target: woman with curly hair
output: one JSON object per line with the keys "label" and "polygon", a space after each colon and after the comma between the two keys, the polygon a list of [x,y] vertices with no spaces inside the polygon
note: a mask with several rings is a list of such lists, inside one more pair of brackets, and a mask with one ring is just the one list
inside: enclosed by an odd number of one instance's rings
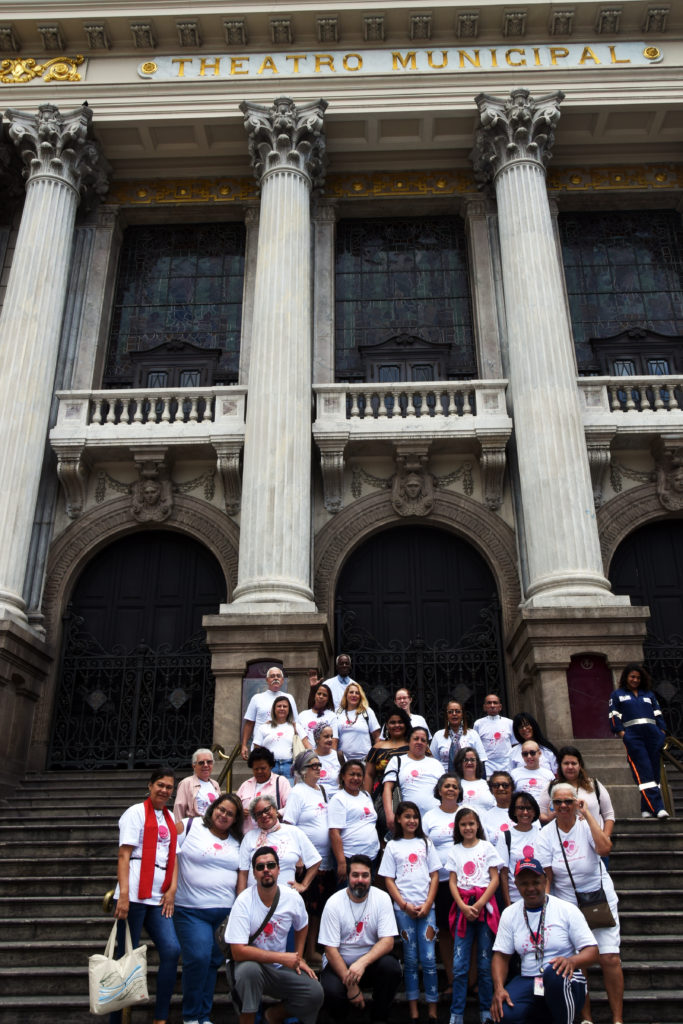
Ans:
{"label": "woman with curly hair", "polygon": [[365,759],[379,736],[380,726],[373,709],[369,707],[366,695],[359,683],[352,682],[345,689],[341,699],[340,706],[336,713],[338,737],[336,748],[341,751],[347,759]]}

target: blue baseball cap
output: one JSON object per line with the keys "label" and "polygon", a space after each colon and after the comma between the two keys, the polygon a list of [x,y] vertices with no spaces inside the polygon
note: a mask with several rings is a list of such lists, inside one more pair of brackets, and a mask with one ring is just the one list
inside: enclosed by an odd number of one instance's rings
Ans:
{"label": "blue baseball cap", "polygon": [[544,870],[540,863],[536,858],[526,857],[518,861],[515,867],[515,878],[521,871],[528,870],[540,876],[544,876]]}

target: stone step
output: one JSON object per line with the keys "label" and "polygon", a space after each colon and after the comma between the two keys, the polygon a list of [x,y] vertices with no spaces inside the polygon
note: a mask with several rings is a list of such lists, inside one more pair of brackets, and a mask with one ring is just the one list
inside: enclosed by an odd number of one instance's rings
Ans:
{"label": "stone step", "polygon": [[[115,824],[111,819],[97,820],[92,819],[76,822],[69,818],[60,820],[59,827],[59,841],[60,849],[63,841],[88,840],[96,840],[107,841],[115,846],[118,838],[118,831]],[[46,832],[45,822],[25,822],[0,825],[0,850],[4,850],[10,843],[30,843],[32,850],[35,842],[45,838]]]}
{"label": "stone step", "polygon": [[[682,1017],[681,1010],[683,1003],[683,991],[680,987],[681,975],[679,970],[677,980],[679,988],[668,990],[664,994],[653,989],[645,990],[626,990],[625,995],[625,1016],[629,1023],[643,1021],[649,1024],[681,1024]],[[613,1019],[608,1006],[606,992],[591,989],[591,1005],[595,1024],[607,1024]]]}
{"label": "stone step", "polygon": [[0,896],[29,896],[55,900],[68,896],[87,895],[102,898],[103,894],[114,887],[116,879],[115,869],[108,874],[86,876],[82,874],[71,877],[60,875],[32,876],[28,878],[8,877],[0,877]]}
{"label": "stone step", "polygon": [[[72,840],[59,841],[58,849],[62,851],[64,859],[68,861],[75,857],[91,857],[106,854],[113,849],[116,857],[117,837],[111,837],[110,839]],[[7,859],[23,859],[26,865],[26,845],[19,841],[8,841],[0,844],[0,861]],[[37,841],[31,845],[31,860],[54,858],[56,846],[55,841]]]}
{"label": "stone step", "polygon": [[35,941],[49,941],[56,946],[66,941],[84,940],[90,943],[92,947],[105,943],[112,924],[112,919],[105,917],[95,900],[87,906],[80,906],[80,915],[89,913],[93,916],[59,916],[49,915],[40,916],[24,912],[23,916],[2,920],[2,930],[3,940],[12,943]]}
{"label": "stone step", "polygon": [[683,832],[683,822],[680,818],[672,817],[665,819],[646,819],[639,816],[618,819],[613,832],[619,837],[623,835],[635,840],[641,838],[649,840],[662,838],[672,834],[680,837]]}
{"label": "stone step", "polygon": [[[112,877],[116,877],[116,846],[102,844],[100,852],[108,853],[108,856],[91,856],[67,857],[63,860],[58,857],[54,856],[54,846],[51,850],[52,856],[37,856],[33,862],[33,869],[42,876],[52,876],[56,877],[90,875],[94,874],[103,875],[111,872]],[[0,869],[4,877],[13,877],[20,878],[26,876],[27,864],[25,858],[9,857],[0,857]]]}
{"label": "stone step", "polygon": [[90,799],[77,802],[72,798],[65,798],[61,800],[51,799],[49,805],[45,805],[45,797],[36,796],[35,798],[19,801],[1,809],[2,818],[5,823],[15,822],[25,824],[31,823],[28,819],[35,818],[39,815],[40,819],[59,819],[63,821],[82,820],[101,820],[110,824],[114,827],[123,813],[134,801],[108,799],[105,808],[94,808]]}
{"label": "stone step", "polygon": [[680,889],[634,890],[623,890],[619,892],[619,910],[620,914],[630,911],[639,911],[645,906],[651,906],[659,913],[666,910],[683,909],[682,893]]}
{"label": "stone step", "polygon": [[[621,868],[615,866],[614,862],[610,860],[610,874],[618,892],[641,888],[644,878],[643,870]],[[647,875],[648,886],[653,890],[658,891],[665,888],[678,888],[683,895],[683,863],[680,868],[669,870],[665,872],[653,872]]]}
{"label": "stone step", "polygon": [[[625,935],[622,930],[621,941],[621,954],[625,961],[644,960],[672,960],[679,956],[681,939],[680,934],[652,934],[644,937],[640,934]],[[678,968],[680,972],[680,959]]]}
{"label": "stone step", "polygon": [[[625,960],[622,954],[622,964],[624,972],[626,990],[629,996],[633,992],[640,992],[654,988],[664,995],[673,990],[677,989],[681,982],[680,969],[680,960],[667,960],[658,963],[641,959],[632,961]],[[604,991],[604,986],[602,973],[599,967],[590,968],[588,975],[590,994]]]}
{"label": "stone step", "polygon": [[679,900],[680,910],[672,910],[658,911],[653,908],[646,910],[624,910],[619,912],[621,936],[640,936],[643,942],[650,940],[650,936],[660,934],[676,934],[683,935],[683,906]]}
{"label": "stone step", "polygon": [[14,919],[51,919],[57,921],[62,917],[66,921],[72,918],[102,914],[102,900],[102,896],[94,895],[74,895],[65,900],[20,895],[0,897],[0,920],[4,929],[10,925]]}
{"label": "stone step", "polygon": [[635,870],[639,868],[645,873],[647,864],[656,861],[657,871],[681,870],[683,866],[683,850],[672,847],[664,849],[654,847],[649,851],[632,849],[629,843],[629,849],[625,850],[623,844],[618,844],[610,854],[609,864],[610,873],[622,870]]}

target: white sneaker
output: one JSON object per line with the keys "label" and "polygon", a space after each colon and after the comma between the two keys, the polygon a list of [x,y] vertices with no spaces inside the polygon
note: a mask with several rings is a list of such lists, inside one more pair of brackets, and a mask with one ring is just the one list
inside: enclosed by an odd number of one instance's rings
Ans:
{"label": "white sneaker", "polygon": [[669,816],[668,812],[664,809],[661,809],[657,814],[657,818],[668,818]]}
{"label": "white sneaker", "polygon": [[[652,813],[646,810],[641,812],[641,817],[645,819],[653,817]],[[184,1024],[187,1024],[187,1022],[184,1022]]]}

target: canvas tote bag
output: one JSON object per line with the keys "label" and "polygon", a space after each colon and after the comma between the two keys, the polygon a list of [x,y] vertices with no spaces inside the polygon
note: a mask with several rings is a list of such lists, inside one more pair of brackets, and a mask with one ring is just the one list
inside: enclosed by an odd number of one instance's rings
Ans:
{"label": "canvas tote bag", "polygon": [[129,924],[125,921],[125,953],[119,960],[114,958],[117,930],[117,922],[115,922],[105,949],[104,954],[95,954],[89,957],[89,978],[90,1012],[97,1015],[103,1015],[148,1000],[147,977],[147,948],[144,944],[133,950]]}

